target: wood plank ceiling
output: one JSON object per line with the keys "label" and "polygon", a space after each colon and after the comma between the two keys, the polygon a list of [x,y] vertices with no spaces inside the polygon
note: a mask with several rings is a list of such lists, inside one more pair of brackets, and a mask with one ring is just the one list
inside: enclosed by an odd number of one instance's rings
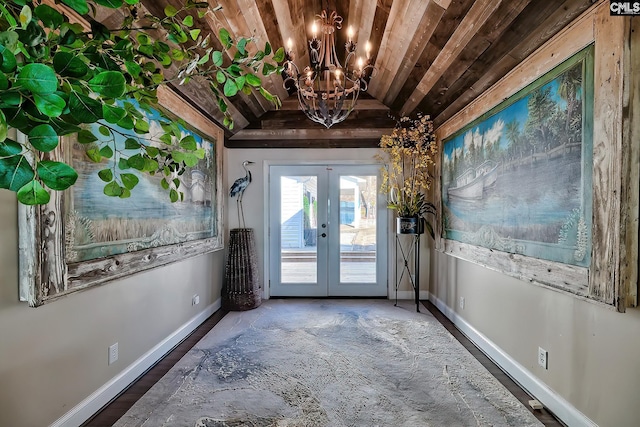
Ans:
{"label": "wood plank ceiling", "polygon": [[[263,47],[267,41],[277,48],[290,38],[293,42],[296,62],[301,70],[309,59],[307,40],[311,34],[311,25],[322,8],[336,10],[344,19],[343,31],[338,31],[337,48],[344,46],[347,25],[355,29],[359,55],[364,55],[364,46],[368,39],[372,45],[371,61],[374,66],[367,91],[347,120],[328,129],[307,119],[298,109],[296,96],[289,96],[282,86],[282,77],[274,75],[264,85],[283,100],[283,108],[277,111],[260,97],[241,94],[230,100],[235,126],[233,131],[226,130],[226,146],[231,147],[357,147],[376,146],[382,133],[387,132],[395,123],[392,118],[421,112],[433,116],[436,126],[454,115],[589,7],[596,0],[302,0],[208,0],[212,6],[222,5],[222,11],[198,20],[197,25],[216,34],[224,26],[235,36],[255,35]],[[175,89],[198,109],[220,124],[221,117],[207,91],[189,85]],[[180,5],[181,0],[143,0],[144,5],[153,13],[160,14],[166,4]]]}

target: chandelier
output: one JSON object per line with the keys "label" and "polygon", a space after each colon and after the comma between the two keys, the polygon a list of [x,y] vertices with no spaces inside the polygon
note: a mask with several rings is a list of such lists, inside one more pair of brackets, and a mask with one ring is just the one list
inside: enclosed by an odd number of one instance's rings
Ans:
{"label": "chandelier", "polygon": [[367,91],[366,73],[371,69],[370,58],[371,45],[367,41],[365,49],[367,59],[359,58],[355,62],[355,54],[357,45],[353,40],[354,33],[352,27],[348,28],[347,35],[348,39],[345,45],[346,55],[343,68],[337,57],[335,42],[336,31],[342,28],[343,18],[334,11],[327,10],[316,16],[320,18],[312,26],[312,39],[308,41],[309,47],[310,65],[306,66],[301,74],[295,63],[292,42],[288,39],[284,67],[284,88],[288,89],[296,89],[300,108],[308,118],[315,122],[322,124],[327,128],[346,119],[355,107],[360,91]]}

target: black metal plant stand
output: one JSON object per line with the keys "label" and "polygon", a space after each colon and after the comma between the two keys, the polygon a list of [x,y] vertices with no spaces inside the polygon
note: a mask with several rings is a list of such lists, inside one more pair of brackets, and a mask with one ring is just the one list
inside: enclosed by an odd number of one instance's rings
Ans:
{"label": "black metal plant stand", "polygon": [[[402,258],[402,269],[398,264],[396,268],[395,295],[395,306],[397,306],[398,300],[398,287],[403,278],[406,273],[414,291],[416,307],[416,311],[420,313],[419,300],[419,283],[420,255],[420,234],[402,234],[398,233],[396,236],[396,260],[399,253]],[[411,268],[413,266],[413,272]]]}

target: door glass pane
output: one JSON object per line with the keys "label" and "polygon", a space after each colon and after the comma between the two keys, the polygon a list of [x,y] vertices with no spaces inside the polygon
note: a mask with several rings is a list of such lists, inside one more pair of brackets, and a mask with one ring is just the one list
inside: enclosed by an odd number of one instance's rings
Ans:
{"label": "door glass pane", "polygon": [[316,176],[282,176],[281,181],[281,251],[281,283],[317,283],[317,184],[318,180]]}
{"label": "door glass pane", "polygon": [[340,219],[340,283],[376,283],[376,214],[377,180],[375,175],[367,176],[342,175],[340,179],[340,201],[339,205]]}

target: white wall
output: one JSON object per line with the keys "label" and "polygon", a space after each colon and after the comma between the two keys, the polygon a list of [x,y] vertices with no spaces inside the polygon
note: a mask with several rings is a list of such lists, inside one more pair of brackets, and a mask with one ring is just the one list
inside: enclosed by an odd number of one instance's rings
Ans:
{"label": "white wall", "polygon": [[[222,251],[193,258],[113,282],[65,297],[37,308],[32,308],[18,301],[18,273],[17,204],[14,193],[0,189],[0,426],[41,427],[51,424],[78,404],[199,313],[219,299],[223,274],[224,256]],[[107,362],[107,348],[115,342],[119,342],[119,360],[110,366]],[[200,305],[190,305],[193,294],[200,294]]]}

